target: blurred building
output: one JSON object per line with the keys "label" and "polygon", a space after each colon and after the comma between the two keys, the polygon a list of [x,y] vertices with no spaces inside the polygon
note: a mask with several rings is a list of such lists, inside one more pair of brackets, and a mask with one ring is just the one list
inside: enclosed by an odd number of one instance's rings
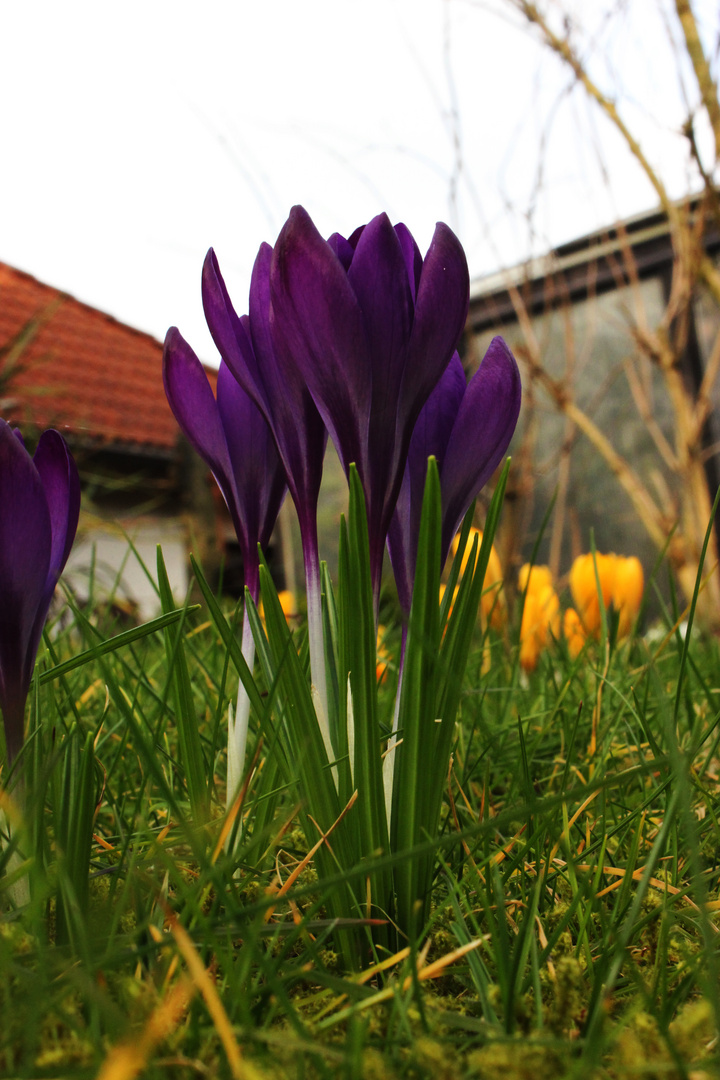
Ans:
{"label": "blurred building", "polygon": [[[506,511],[505,544],[508,556],[526,559],[539,539],[538,562],[549,562],[556,573],[566,571],[576,553],[589,550],[592,529],[598,550],[638,554],[649,572],[659,555],[607,461],[558,406],[555,393],[567,394],[593,421],[673,520],[678,514],[678,477],[671,465],[675,418],[661,371],[639,345],[638,328],[656,329],[665,319],[669,334],[682,342],[677,359],[687,389],[696,397],[713,350],[720,347],[720,307],[702,288],[676,314],[682,326],[668,316],[674,258],[669,225],[660,211],[638,216],[560,247],[542,258],[472,283],[465,357],[467,369],[475,370],[492,336],[502,333],[517,357],[522,371],[524,397],[519,426],[512,446],[514,478]],[[720,396],[715,378],[711,393],[713,408],[702,435],[703,460],[712,499],[720,481]],[[700,222],[698,204],[683,205],[691,226],[703,226],[705,249],[716,262],[720,254],[720,234],[713,220]]]}

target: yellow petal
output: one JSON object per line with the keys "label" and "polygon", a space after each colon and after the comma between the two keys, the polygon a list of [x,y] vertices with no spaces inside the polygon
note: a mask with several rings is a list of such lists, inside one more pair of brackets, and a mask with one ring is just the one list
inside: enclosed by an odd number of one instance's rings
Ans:
{"label": "yellow petal", "polygon": [[644,575],[642,565],[635,556],[624,558],[618,557],[616,566],[612,600],[615,607],[619,614],[619,624],[618,631],[620,637],[628,634],[641,605],[644,588]]}
{"label": "yellow petal", "polygon": [[597,552],[594,558],[591,552],[576,558],[572,566],[569,577],[570,587],[575,607],[587,633],[597,636],[601,625],[600,607],[595,569],[596,567],[605,608],[608,608],[612,600],[617,559],[614,554],[607,555]]}
{"label": "yellow petal", "polygon": [[528,591],[535,591],[545,587],[553,587],[553,581],[552,573],[549,567],[544,565],[531,565],[527,563],[521,567],[518,577],[518,587],[521,592]]}
{"label": "yellow petal", "polygon": [[571,658],[574,659],[578,656],[584,646],[586,639],[586,635],[581,621],[576,611],[572,608],[568,608],[564,613],[563,622],[563,632]]}

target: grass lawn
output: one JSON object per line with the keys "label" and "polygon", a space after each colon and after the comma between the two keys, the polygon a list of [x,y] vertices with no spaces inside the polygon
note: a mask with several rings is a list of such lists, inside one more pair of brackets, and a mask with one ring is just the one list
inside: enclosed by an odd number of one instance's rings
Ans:
{"label": "grass lawn", "polygon": [[[661,625],[620,642],[592,641],[574,661],[561,642],[546,649],[529,675],[518,665],[519,610],[500,633],[477,626],[464,679],[438,830],[398,856],[378,850],[332,872],[333,835],[319,840],[326,866],[319,879],[301,795],[277,766],[273,730],[252,711],[248,750],[253,776],[228,819],[225,815],[227,711],[237,692],[238,673],[214,614],[204,604],[162,624],[124,633],[96,611],[51,625],[33,686],[25,751],[25,794],[6,798],[0,933],[0,1075],[10,1077],[191,1078],[498,1078],[709,1077],[719,1075],[718,888],[720,746],[720,659],[717,642],[694,631],[686,644],[680,610],[666,611]],[[434,872],[427,921],[409,938],[393,928],[393,911],[379,912],[371,902],[369,881],[430,855]],[[401,635],[387,613],[389,667],[378,688],[378,722],[386,735],[391,722]],[[278,695],[257,664],[256,680],[269,716]],[[301,663],[307,662],[302,623],[294,630]],[[368,907],[346,898],[366,895]]]}

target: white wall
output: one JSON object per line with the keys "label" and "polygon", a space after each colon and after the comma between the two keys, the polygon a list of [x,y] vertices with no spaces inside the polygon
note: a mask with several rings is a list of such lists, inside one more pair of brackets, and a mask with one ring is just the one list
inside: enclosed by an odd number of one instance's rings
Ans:
{"label": "white wall", "polygon": [[[96,599],[106,599],[113,594],[119,601],[137,604],[139,617],[144,621],[160,613],[160,601],[138,557],[156,582],[157,543],[161,544],[164,559],[173,594],[178,606],[183,603],[188,585],[188,566],[187,543],[183,527],[179,522],[161,518],[151,519],[144,517],[142,522],[130,521],[95,525],[77,538],[62,578],[73,588],[79,600],[86,601],[90,590],[90,575],[94,557],[94,577],[93,592]],[[137,555],[128,544],[128,537],[133,541]]]}

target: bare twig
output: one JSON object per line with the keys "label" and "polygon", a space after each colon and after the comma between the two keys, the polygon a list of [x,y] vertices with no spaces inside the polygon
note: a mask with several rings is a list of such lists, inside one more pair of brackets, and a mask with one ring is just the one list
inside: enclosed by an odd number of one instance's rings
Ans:
{"label": "bare twig", "polygon": [[691,8],[689,0],[675,0],[675,6],[685,39],[688,55],[692,63],[704,106],[707,112],[714,134],[716,159],[720,159],[720,103],[718,99],[718,86],[712,78],[709,63],[704,53],[700,39],[696,20]]}

